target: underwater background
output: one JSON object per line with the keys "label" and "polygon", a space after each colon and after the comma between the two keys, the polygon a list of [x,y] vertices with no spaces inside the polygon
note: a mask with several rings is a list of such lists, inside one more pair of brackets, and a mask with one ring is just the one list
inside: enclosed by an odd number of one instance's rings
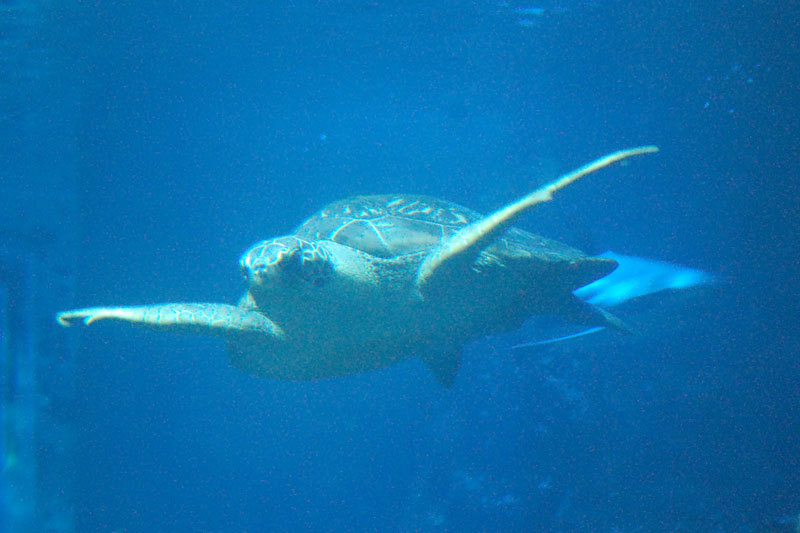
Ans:
{"label": "underwater background", "polygon": [[[67,467],[37,474],[51,486],[69,488],[69,515],[43,531],[607,531],[794,531],[800,509],[800,329],[798,322],[799,183],[798,146],[800,6],[795,1],[554,2],[432,1],[139,2],[3,2],[5,24],[36,9],[43,64],[58,64],[58,83],[36,85],[35,126],[24,121],[31,108],[1,110],[7,189],[36,195],[42,205],[70,198],[69,214],[47,216],[50,233],[74,234],[61,265],[74,281],[63,307],[175,301],[235,302],[244,289],[237,262],[244,249],[261,239],[286,233],[325,203],[351,195],[401,192],[429,194],[488,213],[564,172],[620,148],[656,143],[662,151],[582,180],[516,225],[596,254],[607,250],[680,264],[715,274],[717,284],[651,295],[614,310],[637,331],[630,337],[606,331],[560,343],[511,349],[539,333],[528,329],[514,339],[487,338],[466,347],[455,386],[445,391],[417,359],[362,375],[305,384],[257,379],[230,368],[222,341],[107,324],[83,331],[58,329],[48,306],[46,341],[70,347],[75,360],[54,362],[47,372],[70,370],[69,394],[54,394],[45,408],[71,429],[72,457]],[[72,189],[53,188],[50,170],[10,172],[15,151],[34,142],[41,163],[55,147],[71,153]],[[12,195],[3,193],[4,218],[26,219]],[[6,87],[14,82],[14,63],[5,60]]]}

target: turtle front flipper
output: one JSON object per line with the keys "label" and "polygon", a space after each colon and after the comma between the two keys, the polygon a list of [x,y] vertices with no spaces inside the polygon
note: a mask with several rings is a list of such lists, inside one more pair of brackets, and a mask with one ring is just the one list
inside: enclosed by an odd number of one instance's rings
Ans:
{"label": "turtle front flipper", "polygon": [[584,176],[629,157],[659,151],[656,146],[643,146],[614,152],[571,172],[488,215],[462,228],[432,251],[420,265],[416,281],[417,288],[424,297],[426,287],[437,286],[439,281],[452,279],[460,268],[471,264],[482,250],[492,242],[520,216],[535,205],[552,200],[553,194]]}
{"label": "turtle front flipper", "polygon": [[243,333],[253,333],[273,337],[283,337],[283,330],[261,313],[226,304],[214,303],[166,303],[140,306],[118,307],[92,307],[61,312],[56,315],[57,322],[66,327],[78,324],[88,325],[101,320],[112,320],[126,322],[162,330],[191,332],[201,334],[228,337]]}

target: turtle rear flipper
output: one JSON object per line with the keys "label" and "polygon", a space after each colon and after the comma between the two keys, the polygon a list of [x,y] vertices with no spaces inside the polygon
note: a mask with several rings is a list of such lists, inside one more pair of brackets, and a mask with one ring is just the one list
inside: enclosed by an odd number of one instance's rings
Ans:
{"label": "turtle rear flipper", "polygon": [[180,331],[225,337],[229,337],[244,333],[255,333],[272,337],[283,337],[283,331],[263,314],[227,304],[213,303],[166,303],[152,305],[121,307],[92,307],[61,312],[56,315],[57,322],[66,327],[78,324],[88,325],[101,320],[112,320],[126,322],[162,330]]}
{"label": "turtle rear flipper", "polygon": [[559,304],[558,315],[570,322],[584,326],[597,327],[606,327],[627,334],[633,333],[630,327],[619,318],[608,311],[584,301],[573,295]]}

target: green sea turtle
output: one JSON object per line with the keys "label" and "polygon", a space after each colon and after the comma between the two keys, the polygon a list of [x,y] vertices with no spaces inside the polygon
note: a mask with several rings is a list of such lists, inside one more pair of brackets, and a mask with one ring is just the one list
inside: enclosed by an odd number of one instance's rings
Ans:
{"label": "green sea turtle", "polygon": [[592,257],[558,242],[510,227],[513,221],[534,205],[551,200],[553,194],[581,177],[630,156],[658,151],[656,147],[646,146],[612,153],[572,172],[486,216],[448,202],[424,196],[390,195],[353,197],[330,204],[301,224],[292,234],[257,243],[244,254],[240,263],[249,287],[236,306],[219,303],[170,303],[125,307],[96,307],[60,312],[56,318],[61,325],[89,324],[102,320],[123,321],[171,331],[187,331],[224,337],[233,366],[254,375],[289,380],[311,380],[340,376],[381,368],[418,355],[445,387],[453,384],[462,348],[469,341],[493,333],[515,329],[530,315],[552,314],[580,324],[626,329],[618,318],[575,297],[571,291],[610,273],[617,266],[614,260]]}

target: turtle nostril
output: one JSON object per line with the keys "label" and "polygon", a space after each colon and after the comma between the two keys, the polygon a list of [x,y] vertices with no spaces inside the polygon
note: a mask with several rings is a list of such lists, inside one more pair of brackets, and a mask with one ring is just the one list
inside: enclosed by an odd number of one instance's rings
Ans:
{"label": "turtle nostril", "polygon": [[245,274],[249,280],[253,281],[257,280],[261,280],[267,276],[268,268],[267,260],[262,259],[255,259],[249,264]]}
{"label": "turtle nostril", "polygon": [[266,261],[263,259],[257,259],[252,262],[251,268],[254,272],[259,273],[263,272],[266,268]]}

